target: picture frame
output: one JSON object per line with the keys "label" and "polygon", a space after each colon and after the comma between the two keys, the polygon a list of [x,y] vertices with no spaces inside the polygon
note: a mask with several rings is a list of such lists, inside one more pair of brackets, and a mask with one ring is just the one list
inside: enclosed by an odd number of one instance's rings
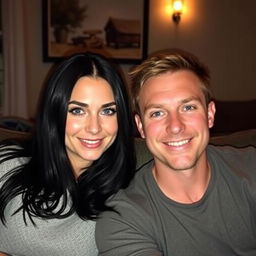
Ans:
{"label": "picture frame", "polygon": [[149,7],[149,0],[131,0],[127,1],[113,0],[42,0],[42,11],[43,60],[45,62],[56,62],[76,53],[88,51],[98,53],[110,58],[119,63],[139,63],[147,57],[148,43],[148,29]]}

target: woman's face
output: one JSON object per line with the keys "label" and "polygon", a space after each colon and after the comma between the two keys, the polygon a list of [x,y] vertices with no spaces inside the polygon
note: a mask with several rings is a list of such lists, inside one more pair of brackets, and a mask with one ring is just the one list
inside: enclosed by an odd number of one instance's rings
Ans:
{"label": "woman's face", "polygon": [[83,169],[91,165],[93,161],[97,160],[111,145],[114,141],[116,137],[118,128],[116,108],[116,104],[111,87],[107,81],[101,78],[93,78],[84,76],[77,81],[72,92],[71,97],[68,103],[68,109],[66,125],[65,142],[67,153],[77,177]]}

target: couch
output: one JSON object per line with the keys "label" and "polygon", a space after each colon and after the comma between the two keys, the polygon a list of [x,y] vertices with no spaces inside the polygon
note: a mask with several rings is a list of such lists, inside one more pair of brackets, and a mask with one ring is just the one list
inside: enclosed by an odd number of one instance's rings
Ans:
{"label": "couch", "polygon": [[[211,136],[210,139],[210,144],[215,145],[228,145],[236,147],[241,147],[252,146],[256,147],[256,129],[247,129],[249,130],[245,130],[232,133],[224,135],[215,136]],[[137,160],[137,167],[139,167],[143,164],[153,158],[151,154],[147,148],[144,140],[140,138],[136,138],[135,141]]]}

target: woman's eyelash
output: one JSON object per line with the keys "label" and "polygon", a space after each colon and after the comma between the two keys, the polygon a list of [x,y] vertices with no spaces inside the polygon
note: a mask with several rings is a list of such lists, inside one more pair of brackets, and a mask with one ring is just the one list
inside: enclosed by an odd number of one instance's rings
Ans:
{"label": "woman's eyelash", "polygon": [[103,109],[102,112],[105,114],[109,115],[113,115],[117,112],[115,108],[105,108],[107,109]]}
{"label": "woman's eyelash", "polygon": [[[74,115],[81,115],[85,113],[85,110],[79,107],[73,107],[69,109],[68,108],[68,112]],[[105,108],[100,111],[100,112],[102,115],[106,115],[110,116],[115,114],[117,112],[116,108],[114,108],[108,107],[110,108]]]}
{"label": "woman's eyelash", "polygon": [[81,114],[81,111],[83,114],[83,110],[81,108],[75,107],[74,108],[70,108],[68,111],[69,113],[77,115]]}

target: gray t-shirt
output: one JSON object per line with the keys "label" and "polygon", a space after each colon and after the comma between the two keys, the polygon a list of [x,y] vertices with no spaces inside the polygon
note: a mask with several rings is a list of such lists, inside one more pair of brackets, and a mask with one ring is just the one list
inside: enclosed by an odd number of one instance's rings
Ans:
{"label": "gray t-shirt", "polygon": [[[16,214],[12,216],[10,215],[21,205],[21,196],[16,196],[7,206],[5,210],[6,221],[7,222],[5,227],[0,220],[0,252],[4,252],[14,256],[63,256],[95,256],[98,254],[95,242],[95,221],[85,221],[81,219],[75,214],[74,214],[67,218],[63,219],[53,219],[47,220],[39,218],[33,218],[36,224],[36,228],[27,217],[27,227],[24,222],[21,210]],[[26,160],[23,159],[16,159],[8,161],[1,164],[0,169],[0,175],[3,175]]]}
{"label": "gray t-shirt", "polygon": [[166,197],[159,188],[152,174],[153,161],[149,163],[139,170],[134,180],[126,190],[121,190],[110,202],[120,214],[113,212],[105,212],[97,222],[96,227],[96,241],[99,251],[99,255],[110,256],[116,255],[121,256],[127,255],[138,256],[210,256],[223,255],[256,256],[256,149],[250,148],[240,150],[228,147],[219,147],[209,146],[207,151],[212,171],[210,183],[204,195],[198,202],[191,204],[178,203]]}

